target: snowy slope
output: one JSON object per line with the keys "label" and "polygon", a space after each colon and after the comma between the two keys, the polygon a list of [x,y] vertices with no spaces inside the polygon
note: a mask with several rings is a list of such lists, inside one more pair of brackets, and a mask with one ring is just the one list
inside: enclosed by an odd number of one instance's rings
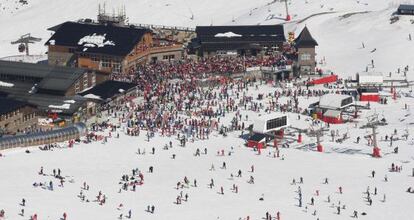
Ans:
{"label": "snowy slope", "polygon": [[[323,219],[349,219],[354,209],[360,213],[360,218],[368,220],[391,219],[411,220],[414,214],[412,207],[414,195],[404,192],[409,186],[413,187],[414,177],[410,177],[414,161],[414,149],[411,141],[399,140],[394,142],[394,146],[399,146],[400,154],[391,154],[393,147],[388,147],[389,142],[379,141],[384,158],[376,159],[369,156],[371,149],[364,140],[359,144],[354,143],[356,137],[369,134],[368,130],[355,127],[351,124],[332,126],[332,129],[338,129],[340,133],[349,132],[351,137],[342,144],[331,142],[329,137],[325,137],[323,141],[325,153],[318,153],[313,149],[302,148],[298,143],[292,144],[290,148],[281,148],[280,158],[273,158],[274,148],[268,148],[260,155],[243,146],[243,141],[238,136],[240,132],[229,133],[227,137],[215,134],[208,140],[191,142],[185,147],[179,147],[177,138],[161,137],[157,136],[147,143],[144,130],[139,137],[128,137],[121,132],[121,139],[110,138],[108,143],[77,144],[73,149],[66,148],[43,152],[35,149],[31,154],[24,154],[21,149],[3,152],[6,156],[0,159],[0,176],[5,177],[0,182],[0,207],[6,210],[7,219],[28,219],[27,216],[37,213],[40,219],[59,219],[64,211],[68,213],[69,219],[118,219],[119,214],[132,210],[133,219],[160,220],[170,219],[195,220],[235,220],[249,216],[251,220],[263,219],[265,212],[269,211],[274,217],[277,210],[281,212],[282,219],[314,220],[318,218]],[[363,110],[359,126],[365,123],[365,116],[378,112],[389,120],[390,126],[379,128],[379,136],[390,135],[395,127],[399,130],[397,137],[401,137],[407,125],[410,135],[414,132],[410,117],[405,115],[412,114],[412,110],[401,110],[405,103],[411,103],[407,97],[386,105],[372,104],[372,111]],[[143,173],[145,178],[144,185],[138,187],[136,192],[124,191],[118,194],[120,177],[135,168],[139,168]],[[50,176],[53,169],[62,169],[62,175],[66,177],[65,187],[58,187],[58,180]],[[90,191],[84,191],[89,202],[81,202],[77,196],[84,181],[90,185]],[[371,194],[376,186],[379,195],[372,195],[374,205],[370,206],[365,202],[365,191],[369,185]],[[258,91],[251,86],[247,94],[256,97],[260,91],[272,92],[276,89],[263,84]],[[35,182],[48,182],[53,181],[55,187],[54,191],[31,186]],[[179,205],[174,204],[176,196],[181,192],[189,194],[189,201]],[[93,201],[100,190],[108,197],[106,204],[102,206]],[[176,183],[182,181],[185,176],[190,180],[190,187],[179,190],[175,189]],[[17,216],[22,207],[18,204],[23,197],[27,200],[26,217]],[[297,195],[298,185],[303,189],[303,207],[298,207]],[[392,163],[404,166],[401,173],[387,171]],[[319,98],[313,97],[309,99],[301,97],[300,101],[302,108]],[[346,206],[341,215],[336,215],[336,207],[339,201]],[[204,147],[208,149],[207,155],[203,154],[199,157],[193,156],[198,147],[203,152]],[[258,117],[257,113],[249,111],[241,110],[241,114],[249,114],[249,120]],[[145,212],[147,205],[155,205],[155,215]],[[298,182],[300,177],[304,177],[304,184],[291,184],[294,177]],[[161,148],[171,140],[174,147],[167,150]],[[232,112],[222,119],[228,122],[236,114]],[[216,183],[212,190],[207,185],[212,177]],[[230,190],[234,183],[240,188],[237,194]],[[231,178],[231,174],[236,175],[240,168],[244,176]],[[137,148],[147,151],[146,155],[137,155]],[[291,114],[292,125],[297,123],[296,114]],[[36,174],[42,165],[46,176]],[[217,156],[216,151],[225,150],[226,156]],[[247,183],[249,176],[254,176],[255,184]],[[373,169],[377,172],[375,178],[369,177]],[[156,147],[155,156],[149,153],[152,147]],[[309,205],[311,197],[315,197],[315,205]],[[154,166],[154,173],[147,172],[149,166]],[[227,162],[227,169],[220,168],[223,162]],[[191,186],[195,178],[198,182],[197,187]],[[221,185],[224,189],[224,196],[219,193]],[[305,143],[315,142],[309,138],[305,138]],[[323,184],[324,178],[329,178],[329,184]],[[116,208],[122,203],[124,207],[121,211]],[[287,98],[282,96],[280,103],[286,102]],[[339,186],[343,188],[343,195],[338,192]],[[215,171],[209,171],[212,163],[215,167]],[[176,160],[171,159],[172,154],[177,154]],[[253,164],[255,168],[254,173],[249,170]],[[263,193],[265,201],[258,201]],[[382,202],[384,193],[387,201]],[[316,217],[311,214],[317,209]],[[317,189],[320,193],[319,197],[315,194]],[[332,202],[326,202],[329,195]],[[361,217],[362,211],[368,215]],[[383,181],[387,174],[388,182]],[[226,155],[230,150],[232,155]]]}
{"label": "snowy slope", "polygon": [[[130,22],[194,27],[198,25],[245,24],[286,24],[286,31],[294,31],[297,35],[306,24],[319,43],[317,60],[325,59],[327,65],[320,67],[332,70],[343,76],[352,76],[357,72],[366,70],[366,66],[374,60],[376,64],[374,71],[389,73],[410,64],[414,57],[413,53],[407,53],[403,56],[397,56],[403,51],[409,51],[413,49],[414,41],[408,41],[408,35],[414,33],[410,15],[402,18],[397,22],[391,25],[389,19],[400,3],[414,3],[414,0],[345,0],[341,1],[333,0],[289,0],[289,9],[293,21],[285,23],[285,11],[284,2],[268,0],[233,0],[229,1],[215,0],[206,1],[202,0],[144,0],[140,1],[132,0],[113,1],[93,0],[72,0],[69,4],[62,0],[51,1],[39,0],[30,0],[28,5],[21,5],[15,1],[5,0],[1,5],[6,9],[0,9],[0,26],[2,33],[0,40],[0,57],[18,55],[17,46],[9,43],[22,35],[30,32],[34,36],[43,38],[42,42],[31,47],[32,54],[43,54],[47,51],[43,44],[51,35],[47,28],[68,20],[77,20],[83,18],[96,18],[98,4],[106,2],[107,11],[117,10],[125,4]],[[361,50],[363,41],[367,48]],[[374,53],[370,52],[375,49]]]}

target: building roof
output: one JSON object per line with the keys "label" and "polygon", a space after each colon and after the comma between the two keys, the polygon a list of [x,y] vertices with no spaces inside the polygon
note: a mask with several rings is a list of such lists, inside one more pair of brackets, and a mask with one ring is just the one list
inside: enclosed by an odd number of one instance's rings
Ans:
{"label": "building roof", "polygon": [[286,40],[284,33],[284,29],[283,25],[246,25],[244,26],[197,26],[196,29],[197,38],[200,42],[204,43],[208,42],[212,43],[223,42],[239,42],[243,41],[256,42],[270,41],[275,42],[285,42]]}
{"label": "building roof", "polygon": [[287,117],[287,114],[282,113],[278,112],[274,112],[267,114],[259,115],[256,120],[265,121],[266,121],[277,118],[286,117]]}
{"label": "building roof", "polygon": [[295,40],[295,43],[296,47],[313,47],[318,45],[318,44],[314,38],[312,36],[309,31],[306,25],[299,35]]}
{"label": "building roof", "polygon": [[337,94],[329,93],[331,94],[326,94],[320,97],[319,106],[319,107],[323,108],[332,109],[340,109],[348,106],[353,103],[351,102],[352,103],[347,103],[345,102],[343,106],[343,101],[348,99],[351,98],[352,100],[352,97],[348,95]]}
{"label": "building roof", "polygon": [[397,9],[400,10],[414,10],[414,5],[404,4],[400,4],[399,8]]}
{"label": "building roof", "polygon": [[[53,111],[58,112],[69,115],[73,115],[81,107],[85,104],[86,100],[85,98],[79,96],[69,97],[65,97],[57,95],[53,95],[36,93],[32,94],[28,93],[28,92],[33,85],[27,83],[23,84],[18,84],[11,88],[7,88],[9,93],[8,99],[9,98],[25,102],[37,107],[38,110],[46,112],[49,111]],[[63,106],[60,108],[55,108],[58,106]],[[2,90],[1,86],[0,90]]]}
{"label": "building roof", "polygon": [[8,93],[3,91],[0,91],[0,97],[7,97],[8,95]]}
{"label": "building roof", "polygon": [[87,70],[79,68],[66,67],[60,66],[52,66],[40,64],[18,62],[4,61],[0,61],[0,74],[5,74],[11,76],[20,77],[24,76],[27,77],[36,78],[38,83],[37,88],[47,90],[61,91],[65,91],[80,77],[84,74]]}
{"label": "building roof", "polygon": [[125,56],[132,51],[134,47],[141,39],[145,33],[149,33],[150,29],[131,27],[124,27],[109,25],[84,23],[70,22],[66,22],[51,28],[56,31],[51,38],[46,43],[46,45],[57,45],[76,48],[76,51],[80,52],[95,53],[117,56]]}
{"label": "building roof", "polygon": [[82,96],[87,98],[90,97],[95,97],[96,99],[100,98],[102,100],[106,100],[111,98],[117,95],[130,90],[132,88],[136,87],[137,85],[133,83],[123,82],[117,81],[113,81],[109,80],[111,81],[106,81],[88,90],[81,93],[79,94]]}
{"label": "building roof", "polygon": [[21,108],[29,105],[29,104],[25,102],[12,99],[8,98],[0,97],[0,107],[1,105],[0,111],[0,115],[6,114],[14,111]]}

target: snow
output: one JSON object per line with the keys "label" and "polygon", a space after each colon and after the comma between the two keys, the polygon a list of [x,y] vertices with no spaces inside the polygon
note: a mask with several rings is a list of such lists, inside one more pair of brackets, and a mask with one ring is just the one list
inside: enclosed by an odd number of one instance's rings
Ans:
{"label": "snow", "polygon": [[[387,119],[389,126],[378,128],[379,136],[393,133],[394,126],[399,129],[397,137],[403,135],[403,129],[407,128],[410,133],[414,132],[413,126],[409,126],[408,114],[412,114],[412,110],[401,110],[406,102],[412,104],[411,99],[404,97],[387,105],[371,103],[371,110],[362,110],[357,129],[353,123],[341,125],[331,125],[333,130],[338,130],[342,134],[348,132],[351,137],[342,144],[330,141],[330,137],[323,138],[324,153],[319,153],[309,145],[315,143],[315,138],[304,136],[304,144],[293,142],[288,149],[280,147],[281,157],[273,158],[275,150],[271,148],[264,149],[261,155],[244,146],[244,140],[240,138],[240,131],[229,132],[227,138],[215,133],[208,139],[189,142],[186,147],[179,147],[177,137],[158,136],[147,142],[145,129],[138,137],[125,136],[123,127],[125,123],[120,123],[120,138],[109,138],[108,143],[94,142],[88,144],[80,143],[71,148],[56,148],[52,151],[40,151],[34,147],[29,154],[24,153],[24,149],[9,150],[1,153],[6,156],[0,158],[0,176],[14,181],[0,181],[0,207],[5,209],[7,219],[19,219],[18,213],[22,207],[17,204],[23,197],[27,201],[25,209],[27,216],[36,212],[41,219],[59,219],[64,211],[72,219],[115,219],[122,213],[132,210],[133,219],[151,219],[155,220],[172,219],[193,220],[195,215],[199,220],[220,219],[235,219],[244,218],[249,215],[251,219],[261,219],[268,210],[274,217],[276,212],[280,211],[282,219],[349,219],[354,209],[368,214],[362,218],[367,220],[392,219],[410,219],[413,214],[411,207],[414,202],[414,196],[404,191],[414,183],[411,175],[414,151],[411,138],[407,141],[401,139],[394,141],[400,150],[400,154],[393,154],[389,142],[383,140],[379,142],[382,150],[383,158],[376,159],[369,156],[372,148],[365,143],[355,144],[355,137],[368,135],[370,131],[359,127],[366,122],[365,117],[375,112],[379,112]],[[137,187],[137,192],[123,191],[118,194],[120,177],[136,167],[145,175],[144,185]],[[276,89],[267,85],[259,85],[257,91],[253,85],[246,95],[256,97],[262,91],[272,92]],[[192,182],[196,178],[199,185],[177,190],[174,186],[186,176]],[[368,206],[364,199],[367,186],[378,188],[378,195],[372,195],[374,205]],[[53,169],[60,168],[66,180],[63,187],[58,187],[58,180],[50,176]],[[291,124],[310,124],[309,117],[297,118],[297,114],[289,113]],[[77,196],[84,181],[90,186],[90,190],[82,191],[91,202],[81,202]],[[34,182],[48,182],[53,180],[55,187],[54,191],[32,186]],[[101,206],[93,201],[100,190],[108,197],[107,203]],[[179,205],[174,204],[175,198],[181,192],[189,194],[189,201]],[[249,115],[248,123],[263,114],[242,109],[239,113]],[[317,101],[318,97],[299,97],[301,106],[306,107],[308,103]],[[297,192],[300,185],[304,199],[304,208],[297,207]],[[388,171],[392,162],[404,168],[401,173]],[[335,206],[340,202],[347,207],[340,215],[335,215]],[[137,155],[137,147],[149,153],[153,146],[157,149],[155,154]],[[194,153],[197,148],[201,149],[208,148],[208,153],[195,158]],[[221,119],[223,124],[229,123],[235,112],[231,112]],[[155,205],[155,214],[145,212],[147,205]],[[111,115],[102,115],[106,119],[118,124],[118,119]],[[174,147],[166,151],[161,148],[171,140]],[[216,183],[212,190],[206,186],[212,177]],[[239,186],[239,193],[233,193],[230,189],[234,183]],[[297,181],[303,176],[304,184],[291,184],[294,177]],[[230,178],[231,174],[235,175],[240,168],[244,176]],[[216,152],[224,149],[226,156],[217,156]],[[255,184],[247,183],[250,175],[254,176]],[[37,175],[42,165],[46,176]],[[377,172],[375,178],[368,177],[373,169]],[[315,205],[308,205],[311,197],[315,197]],[[280,97],[280,102],[285,103],[290,97]],[[227,169],[219,168],[223,162],[227,162]],[[149,166],[154,166],[154,173],[147,172]],[[325,177],[329,177],[329,184],[322,184]],[[224,195],[219,194],[220,186],[224,186]],[[107,136],[110,130],[96,133]],[[212,163],[216,166],[215,171],[209,171]],[[343,195],[337,191],[340,185],[343,189]],[[124,208],[120,211],[116,208],[122,203]],[[171,154],[177,154],[176,160],[171,159]],[[386,202],[381,202],[385,193],[387,197]],[[254,172],[249,171],[252,164],[255,168]],[[389,182],[382,180],[386,174]],[[317,209],[317,217],[311,214]],[[330,195],[331,203],[325,202]],[[316,190],[320,192],[319,196],[314,195]],[[258,199],[264,195],[264,202]],[[231,157],[226,153],[232,151]]]}
{"label": "snow", "polygon": [[224,33],[219,33],[214,36],[217,37],[225,37],[229,38],[236,37],[242,37],[242,35],[231,32],[228,32]]}
{"label": "snow", "polygon": [[68,103],[64,103],[66,104],[58,105],[50,105],[47,107],[54,109],[62,109],[60,110],[65,109],[70,109],[70,104]]}
{"label": "snow", "polygon": [[9,83],[1,81],[0,82],[0,87],[12,87],[15,85],[13,83]]}
{"label": "snow", "polygon": [[[323,69],[329,69],[343,78],[353,76],[358,72],[364,72],[368,66],[370,71],[382,72],[386,75],[410,64],[414,57],[414,53],[406,53],[402,56],[397,56],[403,51],[414,51],[414,41],[409,41],[408,36],[412,31],[411,16],[401,16],[396,23],[390,24],[390,18],[401,3],[414,3],[408,0],[366,0],[362,1],[348,0],[343,1],[325,0],[288,1],[292,20],[288,22],[284,21],[285,15],[284,1],[258,0],[232,0],[228,1],[216,0],[205,1],[201,0],[158,0],[130,1],[126,0],[116,1],[101,0],[91,1],[75,0],[68,4],[63,0],[49,1],[31,0],[28,5],[16,6],[15,1],[7,0],[2,5],[7,9],[0,14],[0,27],[2,31],[0,57],[13,55],[17,54],[17,46],[9,43],[19,38],[21,34],[15,27],[42,38],[42,42],[30,45],[30,53],[43,54],[48,51],[44,44],[50,37],[50,32],[46,29],[69,20],[75,21],[82,18],[96,18],[98,4],[105,2],[108,11],[125,5],[130,23],[139,23],[169,25],[192,27],[199,25],[252,25],[285,24],[285,34],[292,30],[298,36],[305,24],[319,44],[316,51],[318,63],[325,60],[319,67]],[[374,68],[370,67],[371,60],[375,61]],[[414,74],[407,74],[409,78],[414,79]],[[133,12],[128,10],[133,7]],[[361,47],[364,42],[365,48]]]}
{"label": "snow", "polygon": [[124,91],[126,90],[122,89],[117,90],[121,93],[126,92]]}
{"label": "snow", "polygon": [[[303,144],[292,142],[289,148],[280,148],[284,160],[272,157],[275,149],[267,148],[260,155],[245,146],[240,132],[229,132],[227,138],[215,133],[207,140],[198,140],[188,143],[186,147],[179,147],[177,137],[156,136],[147,142],[144,129],[138,137],[125,136],[123,129],[124,124],[120,123],[120,138],[109,138],[107,145],[99,142],[76,144],[74,148],[57,148],[52,151],[43,152],[33,147],[30,154],[24,153],[25,148],[0,152],[6,157],[0,157],[0,175],[4,181],[0,181],[0,209],[5,209],[7,219],[27,219],[18,215],[22,207],[17,204],[23,198],[27,199],[26,215],[37,213],[41,219],[59,219],[65,211],[70,219],[115,219],[130,208],[133,212],[133,219],[163,220],[168,219],[192,220],[235,219],[249,215],[251,219],[262,219],[267,210],[274,216],[276,211],[280,211],[283,219],[320,220],[327,219],[350,219],[353,210],[357,210],[362,218],[368,220],[396,219],[409,220],[413,215],[414,196],[404,191],[413,186],[414,141],[410,135],[406,141],[402,136],[406,129],[409,134],[413,133],[413,93],[405,89],[397,88],[402,97],[395,101],[390,99],[388,106],[370,102],[371,110],[360,110],[359,116],[352,124],[332,125],[330,129],[352,137],[341,143],[331,141],[329,136],[322,137],[323,153],[315,152],[315,137],[303,136]],[[408,39],[408,34],[412,33],[412,16],[401,16],[396,23],[390,24],[390,18],[400,3],[408,1],[390,0],[320,0],[288,1],[293,21],[284,22],[284,1],[258,0],[209,0],[177,0],[107,1],[107,7],[125,5],[131,22],[194,27],[200,25],[285,24],[286,33],[291,30],[297,36],[305,25],[318,42],[317,53],[318,67],[331,70],[344,79],[367,70],[382,73],[385,80],[391,71],[393,79],[404,78],[396,71],[410,64],[409,79],[413,80],[412,66],[414,43]],[[104,1],[73,0],[70,5],[65,1],[30,0],[28,5],[16,7],[16,1],[6,0],[1,2],[0,25],[2,32],[0,40],[0,57],[16,55],[17,47],[9,43],[21,37],[20,29],[43,40],[30,46],[31,53],[44,54],[47,49],[43,44],[49,39],[51,33],[45,29],[66,21],[96,16],[97,4]],[[363,138],[372,132],[361,127],[373,112],[387,119],[388,125],[378,129],[379,136],[392,135],[398,129],[394,146],[382,139],[378,142],[383,158],[371,158],[372,146],[368,146]],[[119,178],[134,168],[139,168],[145,175],[144,185],[138,187],[136,192],[119,192]],[[85,50],[91,47],[108,46],[114,43],[103,35],[90,34],[81,39]],[[301,129],[309,129],[311,118],[288,112],[290,126]],[[304,208],[297,207],[297,185],[291,184],[294,177],[297,181],[301,175],[306,183],[300,184],[304,198]],[[58,181],[50,176],[51,170],[61,168],[67,181],[64,187],[57,187]],[[198,186],[175,190],[175,186],[185,175],[191,180],[197,179]],[[374,205],[368,206],[364,199],[367,186],[379,188],[379,195],[372,195]],[[247,95],[255,97],[261,92],[272,93],[276,88],[261,84],[256,91],[252,86]],[[52,180],[56,186],[54,191],[32,187],[33,182],[48,182]],[[92,187],[84,192],[91,203],[81,202],[77,196],[84,181]],[[180,191],[190,194],[189,201],[179,205],[173,204]],[[250,124],[263,113],[241,110],[241,114],[250,116],[244,123]],[[302,110],[320,98],[312,97],[299,97]],[[108,197],[107,204],[100,206],[94,200],[100,190]],[[137,148],[145,149],[148,153],[152,147],[156,147],[156,154],[136,155]],[[402,173],[388,172],[392,163],[403,166]],[[194,158],[196,148],[208,148],[208,154]],[[221,118],[221,123],[228,124],[236,113],[232,112]],[[339,201],[347,208],[339,216],[334,213]],[[148,205],[156,205],[154,215],[144,211]],[[229,178],[240,169],[244,172],[242,178]],[[68,109],[71,103],[66,103],[49,108]],[[239,194],[229,191],[233,184],[239,185]],[[118,123],[118,118],[104,114],[105,119]],[[161,150],[171,140],[175,146],[168,150]],[[36,173],[42,165],[47,175],[41,176]],[[216,187],[210,189],[206,186],[213,177]],[[250,175],[254,176],[255,184],[246,183]],[[101,99],[98,95],[86,94],[86,98]],[[216,152],[224,149],[227,156],[217,156]],[[151,174],[146,172],[149,166],[154,166],[155,172]],[[286,103],[290,98],[281,97],[278,103]],[[308,205],[311,197],[315,198],[315,206]],[[220,185],[224,187],[224,196],[218,193]],[[377,173],[375,178],[368,177],[373,169]],[[228,169],[218,168],[225,160]],[[121,202],[124,206],[123,211],[115,209]],[[399,146],[399,154],[392,153],[395,146]],[[359,144],[354,141],[357,136],[363,137]],[[217,171],[209,171],[211,164],[215,165]],[[325,177],[329,177],[329,184],[322,184]],[[337,191],[340,185],[344,190],[343,195]],[[254,173],[249,172],[251,164],[255,166]],[[97,133],[107,136],[110,130]],[[381,202],[384,194],[388,197],[386,202]],[[289,138],[295,140],[297,134],[293,133]],[[175,160],[170,159],[172,154],[178,155]],[[268,98],[261,102],[267,106]],[[390,94],[388,89],[380,94]],[[317,209],[317,216],[310,214]],[[329,194],[331,202],[325,202]],[[264,201],[258,199],[263,193]],[[386,174],[389,182],[383,181]],[[314,195],[316,190],[320,192],[319,196]],[[129,7],[133,9],[133,13],[128,12]]]}
{"label": "snow", "polygon": [[115,46],[115,44],[113,41],[107,40],[106,39],[106,34],[102,35],[99,35],[95,33],[91,34],[93,35],[87,35],[80,39],[78,43],[78,45],[82,45],[84,47],[98,47],[111,46]]}
{"label": "snow", "polygon": [[73,104],[77,102],[74,100],[65,100],[64,103],[66,103]]}
{"label": "snow", "polygon": [[0,58],[0,60],[8,61],[19,62],[36,63],[40,61],[48,60],[47,59],[47,55],[43,54],[39,54],[41,55],[17,55],[4,57]]}
{"label": "snow", "polygon": [[88,95],[84,95],[83,97],[91,99],[96,99],[100,100],[103,99],[99,96],[92,94],[86,94]]}

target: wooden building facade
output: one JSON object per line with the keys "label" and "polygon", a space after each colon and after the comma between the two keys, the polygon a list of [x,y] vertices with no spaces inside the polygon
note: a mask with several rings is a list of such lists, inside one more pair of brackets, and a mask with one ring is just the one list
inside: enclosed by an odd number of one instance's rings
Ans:
{"label": "wooden building facade", "polygon": [[200,26],[196,27],[196,38],[193,38],[189,46],[190,53],[194,53],[200,56],[205,57],[219,55],[224,55],[235,56],[240,55],[255,56],[270,50],[281,50],[284,42],[286,42],[283,25],[248,25],[244,26]]}
{"label": "wooden building facade", "polygon": [[137,65],[143,63],[156,60],[160,60],[166,56],[169,58],[173,57],[177,58],[181,58],[183,51],[182,44],[178,43],[165,46],[153,41],[153,34],[150,29],[128,25],[120,26],[108,24],[93,23],[66,22],[48,29],[55,32],[52,36],[46,43],[48,47],[48,61],[49,65],[72,66],[100,71],[108,74],[115,73],[125,73],[132,69]]}

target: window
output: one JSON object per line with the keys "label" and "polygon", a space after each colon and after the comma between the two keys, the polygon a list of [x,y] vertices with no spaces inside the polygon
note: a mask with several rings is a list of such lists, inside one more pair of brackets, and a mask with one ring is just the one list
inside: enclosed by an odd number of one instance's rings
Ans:
{"label": "window", "polygon": [[113,67],[112,72],[115,73],[120,73],[121,71],[121,66],[120,62],[114,62],[112,66]]}
{"label": "window", "polygon": [[287,117],[285,116],[282,117],[273,119],[267,121],[266,126],[266,130],[269,130],[285,126],[286,124],[287,126]]}
{"label": "window", "polygon": [[78,80],[75,85],[75,93],[79,93],[80,91],[80,84]]}
{"label": "window", "polygon": [[99,58],[97,56],[93,55],[92,54],[91,59],[93,62],[99,62]]}
{"label": "window", "polygon": [[300,59],[303,61],[307,61],[311,59],[311,55],[308,53],[303,53],[302,55],[301,53]]}
{"label": "window", "polygon": [[309,66],[301,66],[300,69],[301,72],[304,73],[310,73],[311,71],[311,67]]}
{"label": "window", "polygon": [[348,98],[342,100],[341,102],[341,106],[345,106],[353,102],[352,97],[348,97]]}
{"label": "window", "polygon": [[91,83],[93,87],[96,83],[96,73],[94,72],[92,73],[91,82]]}
{"label": "window", "polygon": [[111,67],[111,60],[107,57],[103,57],[101,61],[101,63],[102,67],[107,68]]}

